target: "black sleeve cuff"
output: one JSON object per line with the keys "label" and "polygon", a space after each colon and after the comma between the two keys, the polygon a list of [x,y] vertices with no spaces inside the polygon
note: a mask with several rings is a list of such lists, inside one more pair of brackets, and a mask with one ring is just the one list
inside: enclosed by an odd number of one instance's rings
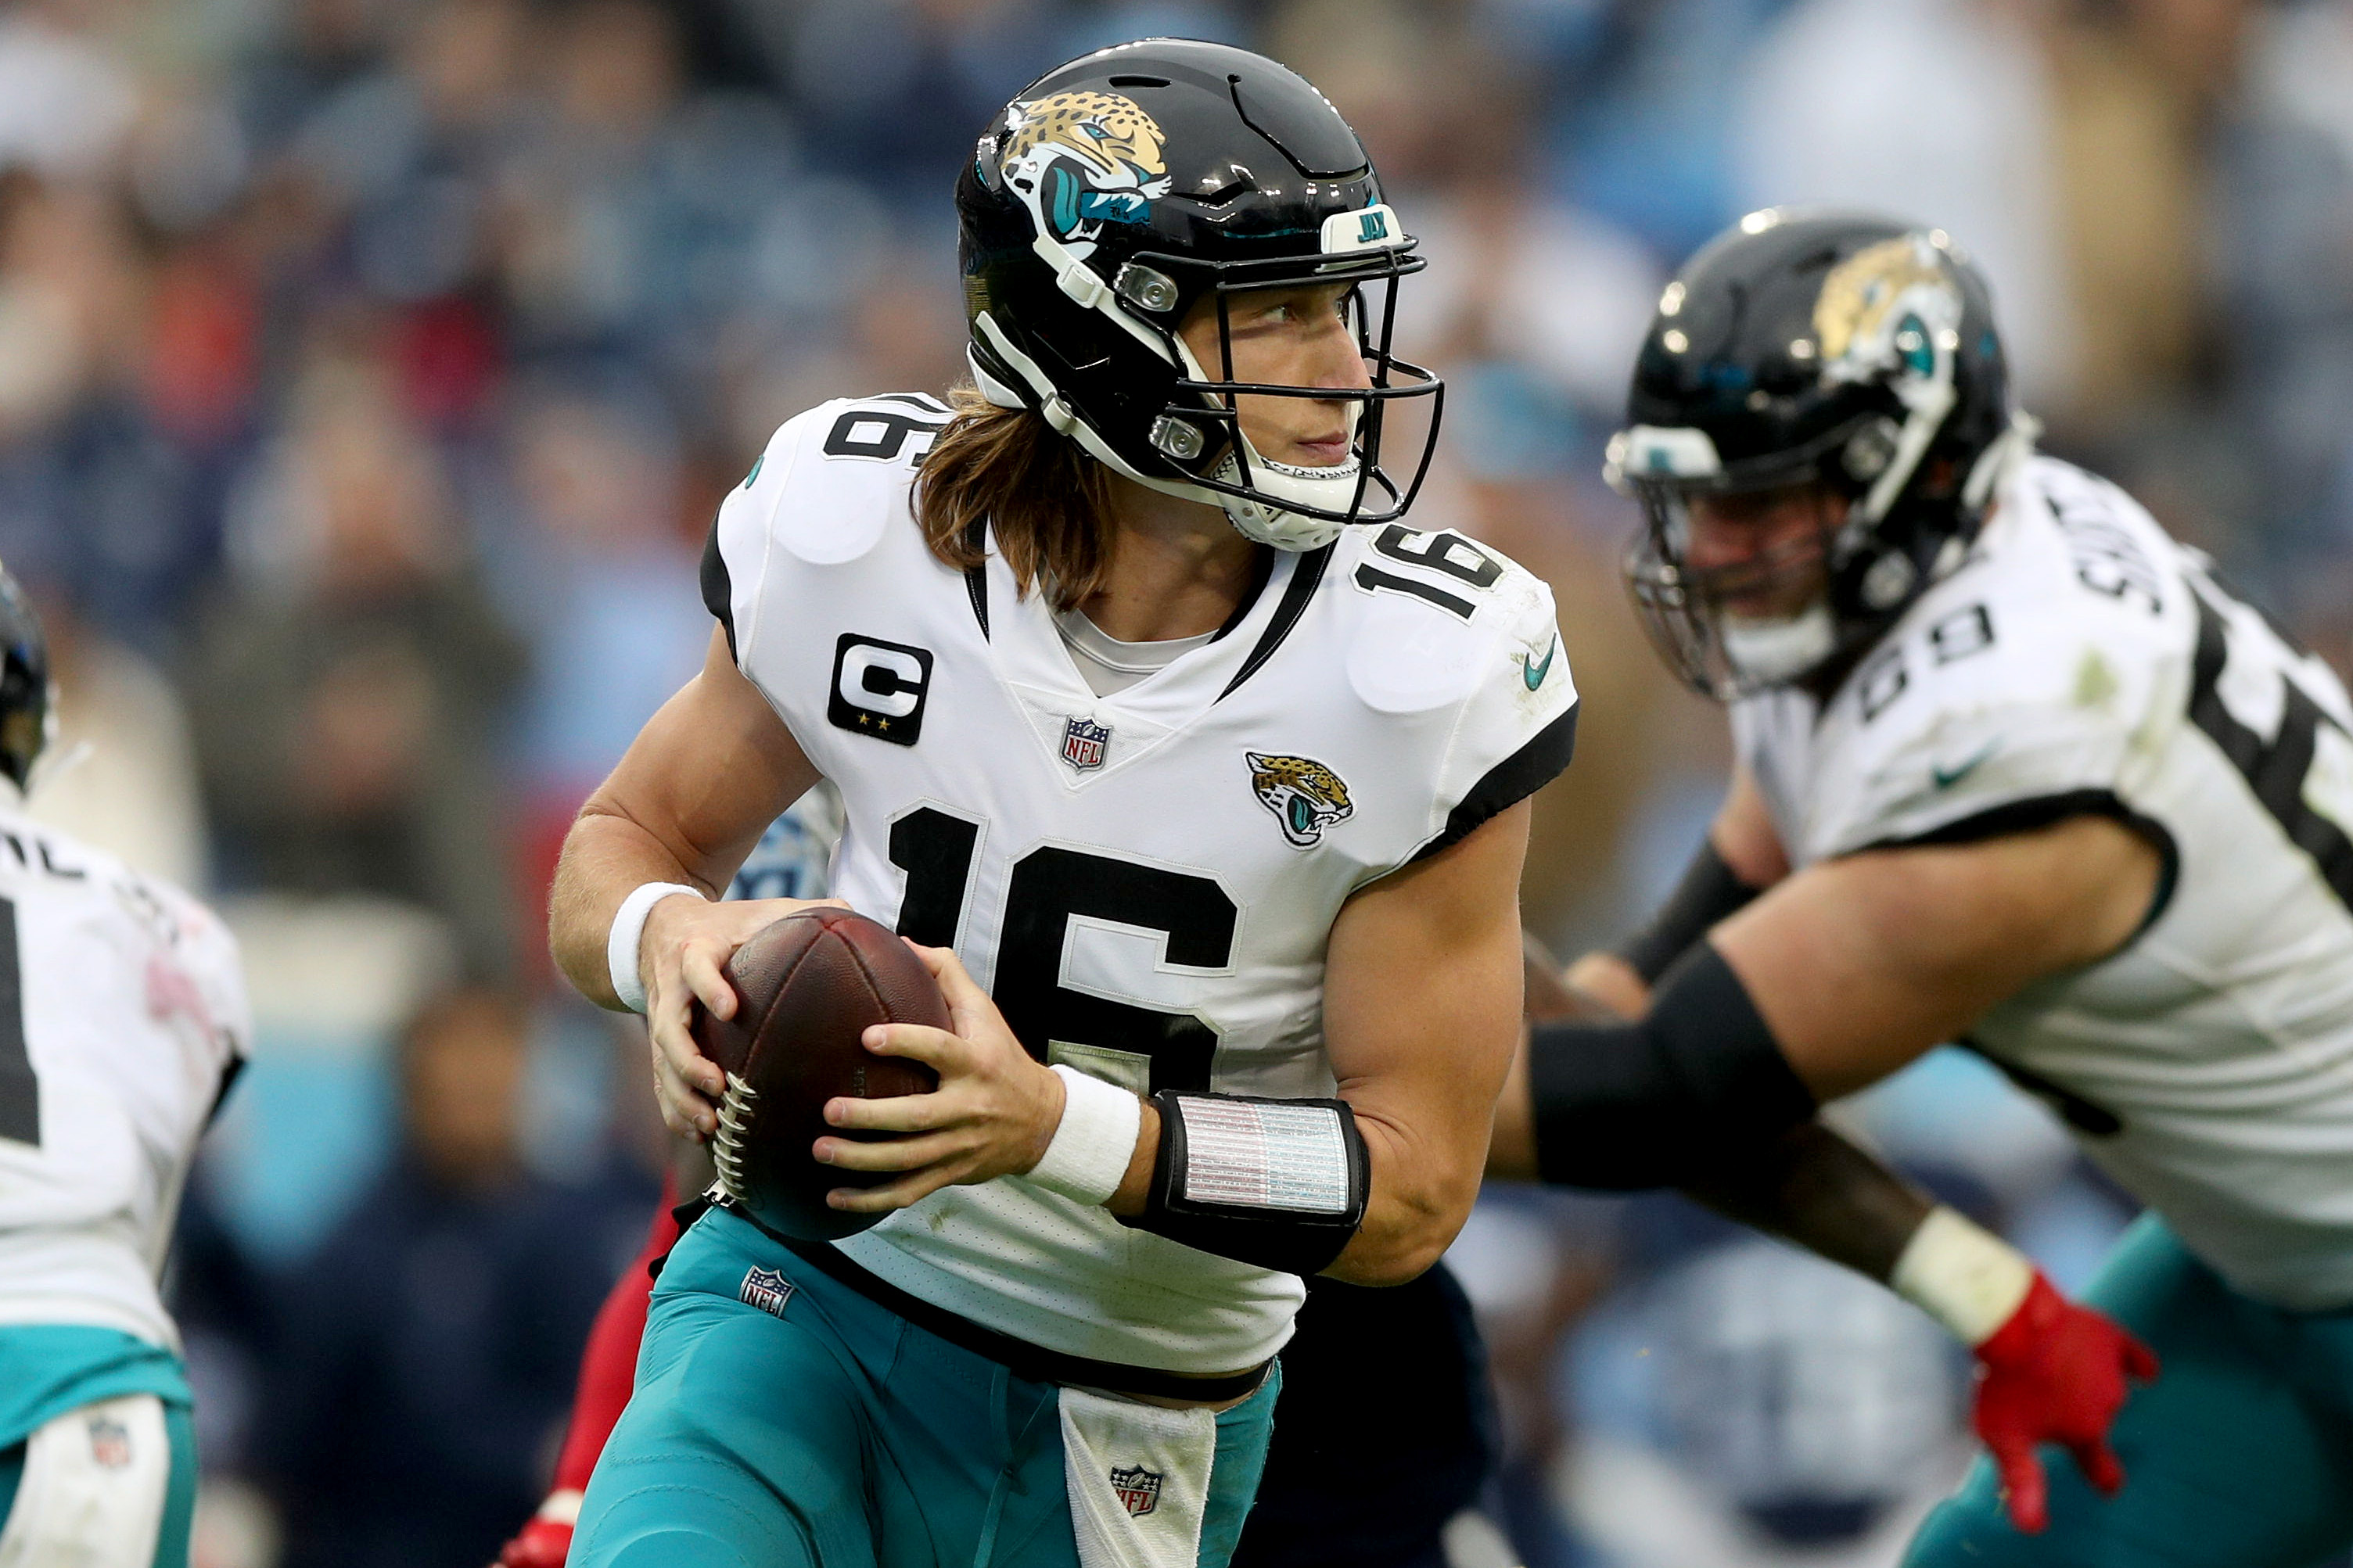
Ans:
{"label": "black sleeve cuff", "polygon": [[1573,756],[1579,703],[1574,703],[1516,751],[1483,775],[1454,807],[1440,833],[1417,851],[1412,859],[1423,859],[1455,844],[1480,826],[1550,782],[1567,768]]}
{"label": "black sleeve cuff", "polygon": [[715,517],[707,540],[700,568],[700,584],[705,605],[723,628],[732,658],[740,658],[736,647],[735,630],[733,624],[731,576],[719,543],[718,522]]}

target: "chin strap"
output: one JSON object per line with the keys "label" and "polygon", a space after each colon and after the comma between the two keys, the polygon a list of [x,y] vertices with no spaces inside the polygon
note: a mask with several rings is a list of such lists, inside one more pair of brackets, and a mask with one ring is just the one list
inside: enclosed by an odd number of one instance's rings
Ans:
{"label": "chin strap", "polygon": [[[1336,538],[1345,524],[1296,513],[1280,506],[1225,493],[1186,480],[1143,471],[1121,456],[1072,406],[1039,364],[1014,344],[987,311],[977,313],[973,323],[978,342],[966,353],[977,384],[994,405],[1011,407],[1036,406],[1050,426],[1117,473],[1159,493],[1219,508],[1244,537],[1293,553],[1313,550]],[[1236,436],[1249,455],[1257,486],[1278,501],[1287,498],[1321,505],[1327,498],[1312,495],[1284,498],[1284,488],[1345,484],[1354,495],[1358,482],[1355,465],[1347,465],[1345,477],[1300,479],[1259,457],[1237,429]],[[997,362],[1021,380],[1030,395],[1026,397],[986,368],[978,349],[982,344]],[[1227,483],[1241,483],[1240,461],[1230,450],[1220,463],[1219,478]],[[1183,368],[1196,380],[1208,379],[1189,350],[1178,342]]]}

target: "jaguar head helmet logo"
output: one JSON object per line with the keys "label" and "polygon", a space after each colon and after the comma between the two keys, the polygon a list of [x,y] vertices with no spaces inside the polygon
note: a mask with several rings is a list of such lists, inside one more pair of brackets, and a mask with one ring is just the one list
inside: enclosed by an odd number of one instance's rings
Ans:
{"label": "jaguar head helmet logo", "polygon": [[1083,90],[1064,92],[1013,105],[1000,163],[1003,175],[1029,206],[1040,229],[1084,258],[1107,225],[1147,222],[1151,202],[1170,190],[1161,128],[1135,101],[1121,94]]}
{"label": "jaguar head helmet logo", "polygon": [[1246,752],[1255,795],[1276,817],[1287,840],[1296,847],[1307,847],[1318,843],[1325,827],[1352,816],[1354,808],[1345,782],[1330,768],[1307,757]]}
{"label": "jaguar head helmet logo", "polygon": [[1950,360],[1963,310],[1961,293],[1936,245],[1926,235],[1907,234],[1862,248],[1829,271],[1817,299],[1812,319],[1825,382],[1862,381],[1893,370],[1902,384],[1948,382]]}
{"label": "jaguar head helmet logo", "polygon": [[1137,103],[1124,95],[1088,90],[1059,93],[1018,105],[1019,117],[1003,153],[1004,163],[1013,165],[1051,143],[1076,155],[1106,177],[1139,184],[1166,175],[1162,134],[1155,121]]}

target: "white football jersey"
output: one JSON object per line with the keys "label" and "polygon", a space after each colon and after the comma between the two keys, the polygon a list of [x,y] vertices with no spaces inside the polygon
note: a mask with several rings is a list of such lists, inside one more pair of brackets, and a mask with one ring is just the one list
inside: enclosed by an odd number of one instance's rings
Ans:
{"label": "white football jersey", "polygon": [[[1099,698],[1081,678],[1042,595],[1019,596],[1000,554],[963,574],[931,555],[909,510],[915,463],[947,418],[935,399],[903,395],[825,405],[786,424],[719,514],[704,568],[706,598],[727,623],[737,659],[843,798],[847,826],[832,868],[835,895],[919,942],[952,945],[1032,1052],[1131,1088],[1323,1098],[1336,1089],[1323,1044],[1321,991],[1328,929],[1355,890],[1461,836],[1552,777],[1567,760],[1576,702],[1546,586],[1491,552],[1452,534],[1365,527],[1308,554],[1274,554],[1267,579],[1217,638],[1123,691]],[[1303,1290],[1298,1279],[1189,1249],[1014,1178],[947,1189],[840,1245],[860,1265],[923,1300],[1050,1350],[1133,1365],[1205,1373],[1254,1366],[1283,1343]]]}
{"label": "white football jersey", "polygon": [[1790,689],[1736,704],[1734,735],[1795,866],[1879,846],[1963,841],[2091,811],[2134,823],[2166,852],[2159,907],[2136,940],[2105,962],[2037,984],[1982,1018],[1970,1042],[2061,1109],[2094,1162],[2156,1210],[2238,1289],[2292,1309],[2335,1308],[2353,1300],[2353,710],[2338,680],[2217,582],[2205,557],[2172,539],[2114,485],[2052,458],[2035,458],[2013,478],[1967,563],[1921,597],[1823,707]]}
{"label": "white football jersey", "polygon": [[215,915],[186,894],[9,809],[0,812],[0,1323],[85,1324],[119,1330],[154,1344],[178,1348],[156,1289],[194,1147],[247,1051],[251,1020],[234,941]]}

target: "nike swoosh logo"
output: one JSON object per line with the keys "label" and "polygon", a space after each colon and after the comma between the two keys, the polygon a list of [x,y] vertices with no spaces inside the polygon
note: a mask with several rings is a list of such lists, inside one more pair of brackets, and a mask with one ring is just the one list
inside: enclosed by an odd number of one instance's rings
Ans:
{"label": "nike swoosh logo", "polygon": [[1957,766],[1950,769],[1932,763],[1931,774],[1936,787],[1940,790],[1949,788],[1959,782],[1989,758],[2001,743],[1998,739],[1989,742]]}
{"label": "nike swoosh logo", "polygon": [[1558,651],[1558,637],[1555,636],[1541,664],[1535,662],[1532,656],[1524,656],[1524,679],[1527,689],[1534,691],[1541,687]]}

